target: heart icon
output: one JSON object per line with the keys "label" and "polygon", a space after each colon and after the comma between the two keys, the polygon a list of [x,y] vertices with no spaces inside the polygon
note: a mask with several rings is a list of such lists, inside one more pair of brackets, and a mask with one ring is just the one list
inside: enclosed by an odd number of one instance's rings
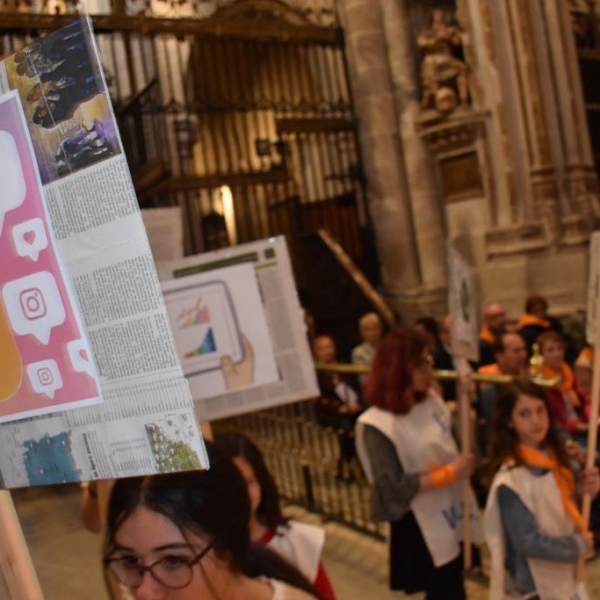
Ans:
{"label": "heart icon", "polygon": [[12,232],[13,242],[18,255],[22,257],[27,257],[36,262],[41,252],[48,247],[48,241],[43,221],[39,218],[35,218],[18,224],[13,227]]}
{"label": "heart icon", "polygon": [[36,239],[38,234],[34,231],[28,231],[23,234],[23,238],[27,244],[32,245]]}

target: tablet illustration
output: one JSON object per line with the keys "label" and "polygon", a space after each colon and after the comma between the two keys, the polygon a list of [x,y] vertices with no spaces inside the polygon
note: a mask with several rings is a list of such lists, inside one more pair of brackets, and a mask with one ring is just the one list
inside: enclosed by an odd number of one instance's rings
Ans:
{"label": "tablet illustration", "polygon": [[235,364],[244,358],[243,344],[237,316],[229,288],[223,280],[215,280],[165,293],[167,308],[171,322],[176,343],[185,375],[192,375],[221,368],[221,357],[228,355]]}

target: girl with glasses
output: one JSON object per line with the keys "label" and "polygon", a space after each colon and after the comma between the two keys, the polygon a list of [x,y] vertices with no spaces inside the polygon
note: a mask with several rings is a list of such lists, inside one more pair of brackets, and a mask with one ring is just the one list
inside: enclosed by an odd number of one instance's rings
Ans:
{"label": "girl with glasses", "polygon": [[[372,406],[359,417],[356,432],[357,451],[372,487],[372,513],[374,520],[390,522],[390,589],[403,590],[409,594],[426,591],[426,600],[466,600],[461,570],[461,535],[463,531],[463,483],[473,472],[474,456],[459,453],[451,431],[451,415],[446,405],[434,388],[434,372],[425,337],[412,329],[398,329],[386,335],[378,347],[371,372],[365,387],[365,397]],[[477,541],[478,514],[474,498],[471,494],[473,540]]]}
{"label": "girl with glasses", "polygon": [[335,600],[334,591],[320,559],[325,537],[324,530],[319,527],[286,519],[282,514],[279,491],[273,478],[266,465],[260,449],[241,433],[225,433],[217,436],[215,440],[216,446],[227,456],[231,458],[246,481],[251,507],[251,513],[249,524],[251,541],[266,546],[280,555],[298,569],[314,586],[324,600]]}
{"label": "girl with glasses", "polygon": [[269,550],[252,545],[249,538],[248,526],[250,507],[244,480],[233,463],[210,450],[211,466],[208,471],[190,472],[116,480],[109,503],[104,563],[109,586],[116,596],[120,594],[119,588],[124,588],[135,600],[310,600],[318,597],[303,576]]}

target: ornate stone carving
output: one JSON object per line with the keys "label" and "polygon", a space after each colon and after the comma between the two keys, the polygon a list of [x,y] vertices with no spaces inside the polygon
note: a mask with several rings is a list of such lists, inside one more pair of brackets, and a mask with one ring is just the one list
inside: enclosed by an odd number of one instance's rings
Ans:
{"label": "ornate stone carving", "polygon": [[427,144],[431,152],[435,154],[439,164],[445,201],[451,202],[473,198],[482,198],[485,194],[485,170],[482,164],[484,157],[481,151],[481,144],[480,140],[484,134],[484,123],[487,113],[470,111],[457,112],[445,118],[441,117],[429,123],[421,121],[419,134]]}
{"label": "ornate stone carving", "polygon": [[432,109],[442,114],[451,112],[459,105],[467,105],[469,98],[467,74],[468,69],[464,61],[455,55],[455,49],[462,47],[463,33],[459,27],[448,22],[448,13],[441,9],[433,9],[432,14],[431,26],[419,34],[417,42],[424,54],[421,69],[422,98],[421,105],[422,110]]}
{"label": "ornate stone carving", "polygon": [[543,249],[547,247],[548,245],[544,226],[540,223],[533,224],[523,224],[517,225],[507,228],[497,229],[486,232],[485,237],[487,258],[492,258],[498,256],[518,255]]}
{"label": "ornate stone carving", "polygon": [[536,219],[539,219],[544,225],[549,243],[553,243],[559,240],[562,233],[562,229],[560,219],[560,212],[558,200],[559,194],[554,171],[550,167],[531,172],[531,180],[533,196],[533,206]]}

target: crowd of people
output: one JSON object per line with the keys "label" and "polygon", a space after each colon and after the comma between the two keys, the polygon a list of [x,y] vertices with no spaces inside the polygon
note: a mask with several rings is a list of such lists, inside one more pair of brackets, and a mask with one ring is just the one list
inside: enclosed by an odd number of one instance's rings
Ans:
{"label": "crowd of people", "polygon": [[[463,374],[454,385],[442,387],[435,378],[435,368],[456,370],[451,350],[451,319],[420,318],[412,327],[393,327],[387,333],[377,313],[364,314],[357,325],[362,342],[351,351],[352,362],[360,367],[356,377],[334,370],[317,370],[322,397],[316,408],[320,424],[337,430],[339,442],[338,477],[344,480],[365,477],[371,487],[372,519],[389,522],[389,588],[412,593],[424,591],[426,600],[465,600],[463,576],[464,518],[470,519],[471,543],[487,543],[491,558],[490,599],[583,600],[588,598],[578,564],[594,550],[595,537],[578,506],[583,495],[597,496],[600,486],[598,468],[586,469],[583,460],[589,416],[589,392],[578,380],[577,367],[591,368],[590,348],[584,347],[576,361],[569,363],[568,342],[562,334],[559,323],[540,311],[548,304],[529,300],[526,309],[536,311],[512,329],[499,303],[485,304],[480,338],[482,363],[471,367],[480,374],[513,376],[512,383],[482,385],[472,406],[483,426],[483,438],[474,452],[462,451],[454,423],[463,393],[473,397],[472,378]],[[113,598],[195,598],[276,600],[335,599],[335,592],[321,560],[325,531],[284,517],[277,486],[257,445],[240,433],[222,433],[209,445],[210,471],[118,480],[109,499],[104,556],[107,583]],[[311,341],[316,364],[337,363],[337,347],[330,335],[318,335]],[[477,497],[469,486],[477,472],[486,495]],[[464,510],[465,489],[469,490],[471,510]],[[539,387],[536,377],[552,382],[552,387]]]}
{"label": "crowd of people", "polygon": [[[595,497],[600,487],[597,468],[585,469],[593,350],[565,334],[561,321],[548,315],[548,302],[538,294],[528,298],[518,322],[511,326],[504,308],[495,301],[484,305],[479,342],[479,362],[470,365],[472,372],[491,376],[475,390],[468,374],[457,381],[435,381],[434,369],[455,371],[459,368],[451,348],[452,318],[421,317],[410,327],[396,328],[384,335],[381,321],[375,314],[362,317],[359,328],[363,342],[352,353],[352,363],[370,366],[370,373],[356,382],[352,414],[355,425],[355,443],[360,461],[372,489],[372,517],[390,524],[389,557],[390,588],[410,593],[425,591],[427,600],[466,598],[462,577],[462,495],[465,481],[473,483],[479,493],[471,506],[481,508],[484,518],[480,524],[477,509],[470,512],[472,539],[478,541],[484,535],[491,552],[492,565],[490,597],[495,600],[510,597],[537,600],[583,599],[588,597],[576,567],[580,558],[589,554],[598,542],[598,506],[594,502],[590,524],[585,523],[577,504],[586,492]],[[460,389],[473,398],[478,437],[474,452],[461,452],[454,425]],[[316,362],[335,362],[335,352],[325,361],[317,351],[324,337],[334,349],[336,344],[329,336],[318,336],[312,344]],[[342,379],[336,372],[319,371],[319,382]],[[511,376],[514,383],[496,383],[493,376]],[[331,386],[321,385],[321,395],[334,398]],[[543,388],[536,384],[540,379],[548,383]],[[366,322],[376,333],[367,334]],[[338,393],[339,406],[344,407],[342,395]]]}

